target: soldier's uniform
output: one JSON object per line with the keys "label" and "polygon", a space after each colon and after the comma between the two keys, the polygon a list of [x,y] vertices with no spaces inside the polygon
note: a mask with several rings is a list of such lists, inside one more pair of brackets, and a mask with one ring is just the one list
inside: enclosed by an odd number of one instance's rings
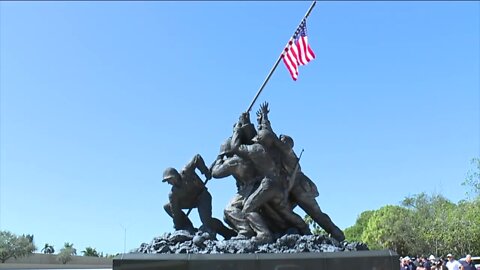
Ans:
{"label": "soldier's uniform", "polygon": [[290,137],[285,135],[281,135],[281,139],[288,142],[283,144],[288,147],[282,147],[283,151],[282,165],[288,175],[292,175],[295,171],[295,167],[297,167],[295,176],[289,192],[290,201],[298,205],[319,225],[328,233],[332,235],[332,237],[339,241],[343,241],[345,238],[344,234],[332,221],[328,215],[322,212],[315,198],[319,195],[317,187],[314,182],[301,171],[298,158],[293,150],[293,139]]}
{"label": "soldier's uniform", "polygon": [[163,206],[165,210],[173,219],[174,227],[177,230],[188,230],[194,233],[195,229],[192,223],[182,209],[186,209],[197,208],[201,222],[206,229],[220,234],[227,239],[234,235],[234,232],[225,227],[218,219],[212,218],[212,199],[211,195],[198,175],[196,174],[195,169],[199,169],[209,180],[211,177],[211,172],[206,166],[202,157],[198,154],[179,172],[173,168],[167,168],[164,172],[163,182],[168,182],[172,184],[172,188],[169,197],[169,202]]}
{"label": "soldier's uniform", "polygon": [[257,135],[259,142],[263,144],[269,152],[275,159],[276,163],[280,166],[280,173],[286,177],[284,192],[284,198],[288,198],[293,204],[297,204],[319,225],[334,238],[342,242],[345,238],[344,233],[332,222],[329,216],[322,212],[318,204],[315,199],[319,194],[315,183],[304,174],[301,171],[297,157],[293,150],[293,140],[290,136],[282,135],[288,143],[283,143],[275,134],[268,119],[268,103],[264,103],[257,114],[258,118],[259,130]]}
{"label": "soldier's uniform", "polygon": [[247,219],[246,214],[242,211],[245,199],[252,193],[256,183],[261,179],[256,173],[256,172],[251,161],[243,159],[235,155],[231,157],[226,157],[217,160],[212,168],[212,174],[214,178],[223,178],[232,175],[236,180],[237,192],[229,202],[224,210],[224,221],[238,232],[238,238],[250,238],[255,234],[250,225],[250,223]]}
{"label": "soldier's uniform", "polygon": [[[257,143],[250,145],[242,145],[234,151],[235,153],[241,157],[252,161],[257,171],[264,176],[261,181],[259,186],[255,190],[247,199],[244,204],[243,212],[248,213],[256,213],[262,206],[267,205],[279,214],[284,220],[284,222],[298,229],[301,234],[311,234],[308,226],[301,217],[283,204],[284,198],[285,179],[280,174],[279,168],[270,155],[266,151],[262,144]],[[255,214],[251,217],[254,218]],[[256,228],[252,228],[256,231]]]}

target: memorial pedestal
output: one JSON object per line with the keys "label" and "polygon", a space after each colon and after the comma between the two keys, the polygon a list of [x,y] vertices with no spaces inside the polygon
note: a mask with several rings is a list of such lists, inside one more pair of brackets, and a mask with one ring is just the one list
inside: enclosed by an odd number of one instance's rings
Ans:
{"label": "memorial pedestal", "polygon": [[339,252],[326,252],[318,253],[314,252],[304,253],[264,253],[242,254],[149,254],[133,253],[121,255],[113,259],[113,270],[159,270],[163,269],[176,270],[291,270],[347,270],[351,269],[358,270],[399,270],[398,254],[385,249],[380,251],[361,251]]}

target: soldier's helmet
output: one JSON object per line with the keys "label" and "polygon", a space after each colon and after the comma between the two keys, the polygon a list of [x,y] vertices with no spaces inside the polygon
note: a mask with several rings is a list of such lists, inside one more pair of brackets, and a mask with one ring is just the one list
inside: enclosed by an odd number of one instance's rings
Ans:
{"label": "soldier's helmet", "polygon": [[231,137],[230,137],[226,139],[224,143],[220,146],[220,153],[218,154],[222,155],[230,151],[231,149],[231,139],[232,141]]}
{"label": "soldier's helmet", "polygon": [[166,168],[163,173],[163,178],[162,182],[166,182],[168,179],[177,178],[177,179],[180,178],[180,175],[176,169],[174,168],[168,167],[170,168]]}
{"label": "soldier's helmet", "polygon": [[280,137],[280,140],[286,144],[291,148],[295,147],[294,146],[294,143],[293,138],[287,135],[283,134],[282,134],[278,137]]}

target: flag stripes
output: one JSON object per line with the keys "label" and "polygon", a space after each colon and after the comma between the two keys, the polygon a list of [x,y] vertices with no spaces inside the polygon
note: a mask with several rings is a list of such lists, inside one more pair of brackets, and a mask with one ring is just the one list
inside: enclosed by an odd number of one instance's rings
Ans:
{"label": "flag stripes", "polygon": [[284,51],[282,57],[285,64],[293,80],[296,81],[298,77],[298,67],[301,65],[305,65],[316,57],[308,42],[308,38],[306,34],[306,22],[304,21],[297,30],[293,38],[289,41],[287,46]]}
{"label": "flag stripes", "polygon": [[292,41],[288,42],[290,43],[289,47],[285,48],[285,52],[283,55],[283,60],[293,80],[297,80],[298,76],[298,63],[297,59],[298,51],[296,44],[295,45]]}

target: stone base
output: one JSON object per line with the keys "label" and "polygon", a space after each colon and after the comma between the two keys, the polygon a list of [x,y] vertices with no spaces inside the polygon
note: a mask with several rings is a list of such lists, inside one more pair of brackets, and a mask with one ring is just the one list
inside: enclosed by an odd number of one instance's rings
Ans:
{"label": "stone base", "polygon": [[121,255],[113,259],[113,270],[159,270],[163,269],[176,270],[246,270],[342,270],[350,269],[361,270],[398,270],[399,266],[398,255],[392,251],[384,250],[379,251],[328,252],[290,253],[275,254],[267,253],[237,254],[149,254],[133,253]]}

